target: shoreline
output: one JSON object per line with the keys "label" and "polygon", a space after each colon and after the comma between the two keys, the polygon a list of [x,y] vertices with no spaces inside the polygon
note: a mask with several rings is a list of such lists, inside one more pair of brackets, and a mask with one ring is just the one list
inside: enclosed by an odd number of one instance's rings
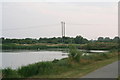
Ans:
{"label": "shoreline", "polygon": [[[86,66],[89,69],[85,69],[85,73],[83,69],[83,71],[82,75],[79,76],[81,76],[87,74],[87,73],[99,68],[101,66],[101,67],[104,66],[109,63],[113,62],[117,60],[117,53],[115,52],[108,54],[108,56],[112,56],[111,57],[107,59],[108,58],[103,58],[106,56],[101,57],[99,57],[103,55],[100,55],[99,56],[95,55],[98,57],[97,59],[95,56],[91,59],[86,60],[88,59],[85,57],[87,59],[81,58],[83,60],[79,63],[70,62],[69,64],[69,58],[66,58],[58,60],[57,59],[52,61],[40,62],[32,64],[26,65],[28,66],[23,66],[20,68],[16,70],[11,69],[9,68],[5,70],[9,70],[13,72],[14,74],[15,72],[14,77],[21,77],[18,74],[19,71],[19,74],[23,75],[25,76],[23,77],[21,75],[22,78],[27,77],[36,78],[55,78],[59,76],[59,77],[63,77],[62,76],[66,78],[65,75],[63,75],[65,72],[67,77],[67,72],[69,72],[72,74],[77,72],[75,71],[79,71],[75,69],[77,69],[81,68],[80,69]],[[38,68],[39,70],[38,66],[42,66],[40,68],[40,72],[41,74],[38,73],[36,74],[36,71],[39,71]],[[100,66],[99,65],[98,67],[94,69],[94,67],[93,66],[97,66],[96,64],[99,64],[100,62]],[[90,66],[89,66],[90,64],[92,68],[93,67],[93,68],[89,70]],[[25,72],[27,71],[30,73],[24,73],[25,70]],[[42,74],[41,72],[41,70],[43,70]],[[56,74],[56,70],[58,71]],[[71,76],[69,75],[68,75],[69,77]],[[105,63],[103,62],[106,61]],[[93,64],[94,64],[96,65],[92,65]],[[43,72],[46,71],[48,72]],[[70,72],[73,71],[72,73]],[[57,75],[60,74],[62,75]],[[36,75],[36,77],[34,76]],[[71,77],[73,77],[72,75]],[[81,66],[83,67],[80,67]],[[4,71],[3,72],[4,74]],[[80,72],[81,74],[81,71]],[[51,74],[51,77],[50,76]]]}

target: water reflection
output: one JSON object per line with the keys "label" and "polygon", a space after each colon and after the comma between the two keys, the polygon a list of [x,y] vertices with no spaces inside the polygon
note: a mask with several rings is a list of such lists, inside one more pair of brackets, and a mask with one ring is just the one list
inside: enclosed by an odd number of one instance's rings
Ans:
{"label": "water reflection", "polygon": [[[61,51],[23,51],[25,52],[21,51],[23,52],[2,52],[2,54],[0,54],[1,57],[2,55],[2,61],[3,65],[2,63],[2,68],[10,67],[14,69],[24,65],[31,64],[36,62],[45,61],[51,61],[55,59],[59,59],[67,57],[67,55],[62,56],[63,52]],[[68,53],[63,53],[66,54]]]}

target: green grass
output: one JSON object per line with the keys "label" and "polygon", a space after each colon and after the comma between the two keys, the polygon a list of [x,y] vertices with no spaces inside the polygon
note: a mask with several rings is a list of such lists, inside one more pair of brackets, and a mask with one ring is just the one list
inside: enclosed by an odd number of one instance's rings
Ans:
{"label": "green grass", "polygon": [[0,68],[0,78],[2,78],[2,70]]}
{"label": "green grass", "polygon": [[[68,48],[69,45],[72,45],[70,44],[52,44],[46,43],[32,44],[19,44],[13,43],[9,44],[11,43],[7,44],[3,43],[5,44],[1,44],[3,45],[1,46],[0,47],[2,47],[2,50],[13,49],[13,50],[17,49],[21,49],[34,50],[42,49],[46,49],[57,48],[55,49],[59,48],[63,49],[64,48]],[[108,42],[94,42],[92,43],[80,44],[71,44],[73,45],[77,47],[79,49],[84,49],[89,50],[87,49],[94,50],[106,50],[117,49],[118,47],[118,43]]]}
{"label": "green grass", "polygon": [[[16,70],[14,70],[10,68],[4,69],[2,71],[4,79],[5,78],[29,78],[27,77],[34,78],[77,78],[82,76],[88,73],[97,69],[113,62],[118,60],[118,54],[115,50],[114,52],[105,53],[101,54],[96,54],[85,56],[80,56],[80,60],[74,61],[74,60],[70,58],[72,57],[62,59],[60,60],[56,60],[45,62],[39,62],[34,64],[26,65],[28,66],[23,66]],[[75,48],[73,51],[73,55],[75,51],[76,52]]]}
{"label": "green grass", "polygon": [[17,78],[15,77],[19,78],[20,76],[17,72],[17,71],[10,68],[5,68],[7,69],[3,69],[2,72],[2,77],[5,78],[3,77],[8,78]]}
{"label": "green grass", "polygon": [[[91,72],[97,69],[113,62],[118,60],[118,56],[117,52],[111,52],[113,53],[109,53],[100,55],[91,55],[92,58],[84,58],[88,56],[82,57],[81,56],[81,60],[80,63],[73,63],[75,62],[71,63],[71,69],[70,67],[66,69],[67,70],[60,73],[61,74],[57,74],[51,75],[53,74],[49,75],[44,75],[40,76],[40,75],[33,76],[31,77],[38,78],[36,77],[41,78],[78,78],[87,74],[90,72]],[[99,58],[101,59],[96,59]],[[88,57],[90,57],[89,55]]]}
{"label": "green grass", "polygon": [[120,80],[120,74],[117,79],[118,80]]}
{"label": "green grass", "polygon": [[68,48],[68,46],[66,45],[59,45],[49,44],[51,45],[47,44],[24,44],[26,45],[22,44],[16,44],[12,43],[10,44],[2,44],[2,50],[39,50],[43,49],[41,50],[46,49],[44,50],[49,49],[57,48],[55,49],[60,48],[62,49],[63,48]]}
{"label": "green grass", "polygon": [[39,75],[37,75],[30,77],[33,78],[79,78],[97,69],[109,64],[113,62],[119,60],[115,57],[112,57],[114,58],[103,60],[104,61],[99,61],[91,63],[84,65],[86,64],[79,64],[81,65],[75,64],[73,64],[75,65],[71,67],[73,68],[69,68],[69,69],[65,71],[60,74],[56,74],[52,75],[54,74],[48,75],[41,75],[43,76]]}
{"label": "green grass", "polygon": [[27,77],[39,74],[42,75],[46,74],[50,74],[52,71],[53,67],[53,63],[51,62],[42,62],[34,64],[33,64],[26,66],[24,66],[18,69],[18,73],[23,77]]}

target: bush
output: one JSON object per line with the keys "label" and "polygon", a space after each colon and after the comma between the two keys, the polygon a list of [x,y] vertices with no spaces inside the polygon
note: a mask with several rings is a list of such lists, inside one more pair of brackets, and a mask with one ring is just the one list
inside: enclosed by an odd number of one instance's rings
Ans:
{"label": "bush", "polygon": [[71,45],[70,44],[69,51],[69,55],[68,55],[70,60],[77,62],[81,61],[80,60],[81,55],[82,57],[82,52],[77,50],[75,46]]}
{"label": "bush", "polygon": [[56,59],[55,59],[51,62],[54,63],[56,63],[60,60]]}
{"label": "bush", "polygon": [[69,67],[71,66],[68,61],[67,59],[63,60],[58,61],[56,65],[58,66],[62,66]]}
{"label": "bush", "polygon": [[110,58],[108,57],[110,56],[106,53],[101,53],[100,56],[106,59]]}
{"label": "bush", "polygon": [[18,75],[16,70],[12,70],[11,68],[5,68],[7,69],[3,69],[2,72],[2,77],[5,78],[19,78],[21,76]]}
{"label": "bush", "polygon": [[38,67],[35,65],[27,65],[29,66],[24,66],[18,69],[18,73],[23,77],[27,77],[35,75],[38,73]]}
{"label": "bush", "polygon": [[53,63],[51,62],[40,62],[42,63],[38,64],[38,71],[40,72],[37,72],[41,75],[48,74],[52,73],[53,67]]}
{"label": "bush", "polygon": [[34,64],[33,64],[26,66],[24,66],[18,69],[18,72],[21,76],[26,77],[27,77],[39,74],[41,75],[46,74],[50,74],[52,72],[53,66],[52,62],[42,62]]}

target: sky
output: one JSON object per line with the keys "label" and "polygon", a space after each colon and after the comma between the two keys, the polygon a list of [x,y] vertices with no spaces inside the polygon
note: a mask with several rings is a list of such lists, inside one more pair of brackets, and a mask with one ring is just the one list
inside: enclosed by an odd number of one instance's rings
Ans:
{"label": "sky", "polygon": [[29,2],[27,1],[32,2],[119,2],[119,0],[0,0],[2,2]]}
{"label": "sky", "polygon": [[[12,1],[14,2],[8,2],[10,1],[6,0],[2,3],[0,3],[1,6],[2,4],[2,7],[0,7],[0,14],[2,17],[2,33],[1,37],[14,38],[31,38],[50,37],[61,37],[61,21],[64,21],[66,24],[66,36],[73,37],[80,35],[88,39],[96,39],[101,36],[104,37],[108,37],[112,38],[118,35],[118,7],[117,2],[113,2],[118,0],[109,0],[112,2],[86,2],[88,1],[84,2],[72,2],[72,0],[67,2],[54,2],[54,0],[51,0],[51,2],[47,2],[49,0],[47,0],[44,2],[15,2],[15,0]],[[60,0],[56,0],[58,1]]]}

